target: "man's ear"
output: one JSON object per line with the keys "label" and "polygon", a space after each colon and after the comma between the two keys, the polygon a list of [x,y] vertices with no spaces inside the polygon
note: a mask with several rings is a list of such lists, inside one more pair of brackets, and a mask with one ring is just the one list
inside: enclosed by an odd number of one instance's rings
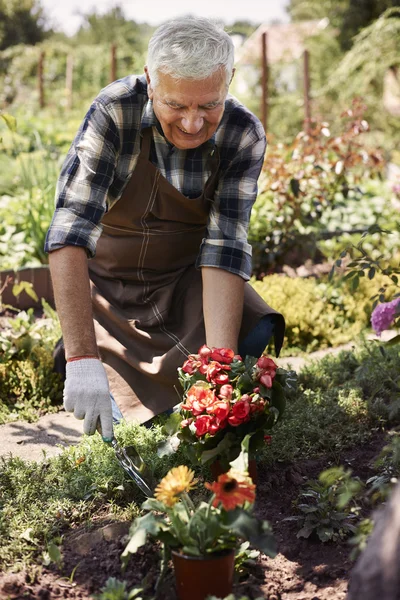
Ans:
{"label": "man's ear", "polygon": [[153,89],[147,65],[144,68],[146,79],[148,86],[148,95],[151,101],[153,98]]}
{"label": "man's ear", "polygon": [[234,67],[232,70],[232,73],[231,78],[229,83],[230,85],[232,81],[236,70]]}

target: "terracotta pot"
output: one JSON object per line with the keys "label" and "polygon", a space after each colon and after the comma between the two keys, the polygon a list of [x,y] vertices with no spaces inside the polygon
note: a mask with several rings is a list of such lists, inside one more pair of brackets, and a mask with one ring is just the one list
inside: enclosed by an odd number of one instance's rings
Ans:
{"label": "terracotta pot", "polygon": [[[214,480],[217,480],[219,475],[225,473],[228,469],[223,469],[220,463],[220,461],[216,460],[210,465],[210,469],[213,476]],[[255,459],[250,459],[248,468],[249,470],[249,475],[255,485],[257,485],[258,482],[257,463]]]}
{"label": "terracotta pot", "polygon": [[179,600],[204,600],[210,595],[214,595],[219,598],[224,598],[231,593],[233,584],[235,551],[233,549],[222,552],[200,557],[191,556],[182,554],[176,551],[172,551],[172,559],[174,567],[176,584],[177,596]]}

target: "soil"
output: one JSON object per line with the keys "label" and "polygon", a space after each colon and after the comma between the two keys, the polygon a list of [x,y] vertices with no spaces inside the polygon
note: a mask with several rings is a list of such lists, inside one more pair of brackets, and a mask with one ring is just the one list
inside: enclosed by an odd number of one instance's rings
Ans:
{"label": "soil", "polygon": [[[333,465],[326,458],[298,462],[294,464],[277,464],[271,469],[259,464],[256,509],[258,515],[269,520],[274,530],[279,554],[273,559],[264,556],[258,559],[241,580],[235,583],[233,592],[238,596],[246,595],[252,600],[263,598],[267,600],[345,600],[349,575],[354,564],[350,558],[351,546],[345,541],[322,543],[317,539],[299,539],[295,536],[299,528],[295,522],[283,520],[296,513],[293,503],[297,498],[302,485],[309,479],[317,478],[321,470]],[[155,583],[158,575],[158,556],[156,547],[149,544],[129,560],[126,570],[122,573],[120,556],[126,544],[129,523],[112,523],[100,520],[93,523],[90,530],[84,527],[66,533],[63,545],[63,569],[39,567],[36,573],[19,572],[0,575],[0,598],[10,600],[53,600],[61,598],[87,600],[95,598],[110,576],[125,581],[128,589],[145,586],[146,591],[142,596],[147,600],[153,596]],[[372,464],[385,442],[384,433],[375,433],[366,445],[347,452],[337,459],[339,463],[350,469],[364,481],[373,474]],[[163,600],[176,600],[173,572],[170,568],[161,587],[159,598]]]}

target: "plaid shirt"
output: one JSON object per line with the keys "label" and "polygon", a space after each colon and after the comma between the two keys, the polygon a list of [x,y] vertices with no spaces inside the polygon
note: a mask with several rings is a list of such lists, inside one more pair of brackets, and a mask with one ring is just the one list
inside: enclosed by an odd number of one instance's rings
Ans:
{"label": "plaid shirt", "polygon": [[112,83],[100,92],[87,113],[64,162],[57,185],[55,213],[46,238],[45,250],[49,252],[68,245],[85,246],[90,258],[95,255],[97,241],[102,231],[101,218],[119,199],[135,167],[140,151],[140,134],[142,129],[152,126],[154,139],[150,160],[167,180],[187,198],[199,197],[210,174],[208,167],[208,157],[214,144],[218,146],[220,157],[218,183],[210,210],[206,233],[200,248],[196,267],[208,266],[225,269],[248,280],[251,273],[251,248],[246,239],[251,210],[257,195],[257,182],[263,162],[266,148],[266,138],[260,121],[233,97],[228,94],[222,119],[212,138],[200,147],[188,150],[177,149],[166,140],[147,94],[145,75],[140,77],[130,76]]}

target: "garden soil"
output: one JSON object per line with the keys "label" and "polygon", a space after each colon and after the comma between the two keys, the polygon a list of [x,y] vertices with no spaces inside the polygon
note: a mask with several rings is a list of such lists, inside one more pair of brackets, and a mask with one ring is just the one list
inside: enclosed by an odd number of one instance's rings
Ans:
{"label": "garden soil", "polygon": [[[237,596],[246,595],[251,599],[262,598],[266,600],[345,600],[349,577],[354,563],[350,558],[351,548],[346,541],[322,543],[316,539],[299,539],[295,536],[299,528],[295,522],[284,519],[296,514],[294,503],[304,482],[312,478],[317,478],[320,471],[332,465],[329,461],[320,458],[291,464],[277,464],[271,469],[259,464],[256,509],[258,516],[268,519],[272,525],[278,546],[278,555],[273,559],[262,557],[257,559],[240,581],[236,582],[233,591]],[[11,573],[0,575],[0,600],[53,600],[64,598],[71,600],[87,600],[95,598],[110,576],[127,582],[127,589],[145,586],[144,600],[152,598],[159,568],[157,548],[149,544],[130,559],[125,571],[121,570],[121,554],[126,545],[129,523],[104,522],[99,518],[89,529],[82,527],[66,534],[63,544],[63,564],[62,569],[39,567],[31,572]],[[384,433],[376,433],[367,445],[349,451],[340,457],[340,462],[364,480],[373,474],[372,464],[385,442]],[[162,585],[159,595],[160,600],[176,600],[176,595],[173,574],[170,568]]]}

